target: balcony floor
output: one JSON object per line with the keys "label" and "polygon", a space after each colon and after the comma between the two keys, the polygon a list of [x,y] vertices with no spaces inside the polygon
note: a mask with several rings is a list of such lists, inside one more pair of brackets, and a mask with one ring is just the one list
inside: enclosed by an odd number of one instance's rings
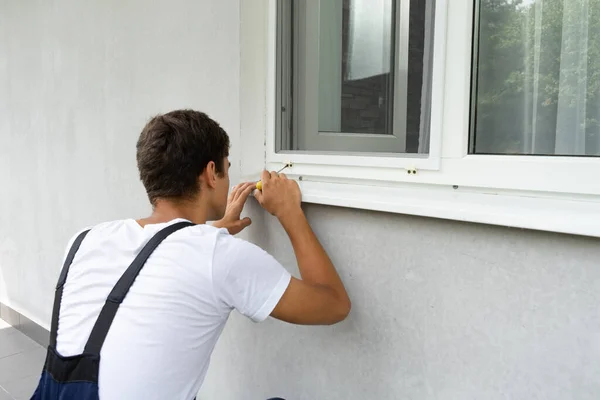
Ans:
{"label": "balcony floor", "polygon": [[0,400],[25,400],[30,399],[35,389],[44,363],[46,350],[41,346],[4,321],[0,319]]}

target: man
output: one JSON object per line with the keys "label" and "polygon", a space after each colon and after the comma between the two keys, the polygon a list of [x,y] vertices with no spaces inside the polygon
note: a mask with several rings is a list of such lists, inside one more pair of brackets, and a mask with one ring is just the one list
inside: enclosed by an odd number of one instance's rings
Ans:
{"label": "man", "polygon": [[[343,285],[330,260],[311,229],[301,209],[301,193],[296,182],[282,174],[262,172],[262,191],[255,191],[255,183],[245,183],[235,186],[229,194],[229,139],[224,130],[204,113],[188,110],[178,110],[153,118],[142,131],[137,146],[137,160],[140,176],[154,210],[149,217],[138,220],[129,219],[103,223],[81,233],[71,240],[55,302],[55,317],[46,366],[35,398],[52,398],[48,393],[63,393],[64,398],[137,399],[193,399],[202,385],[213,349],[233,308],[258,323],[269,316],[294,324],[332,324],[343,320],[350,311],[350,301]],[[302,279],[295,279],[271,256],[256,246],[232,236],[251,224],[250,218],[239,219],[245,203],[253,191],[260,205],[279,220],[291,240]],[[141,261],[129,284],[123,282],[134,268],[128,268],[137,256]],[[152,251],[150,241],[159,231],[166,234]],[[206,221],[217,221],[211,227]]]}

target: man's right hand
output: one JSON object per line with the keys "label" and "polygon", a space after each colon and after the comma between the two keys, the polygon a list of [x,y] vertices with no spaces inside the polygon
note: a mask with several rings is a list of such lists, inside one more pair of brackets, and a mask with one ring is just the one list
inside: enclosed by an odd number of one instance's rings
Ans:
{"label": "man's right hand", "polygon": [[277,217],[290,238],[296,257],[302,280],[292,277],[290,283],[285,292],[271,313],[272,317],[288,322],[298,324],[331,324],[344,320],[350,311],[351,305],[350,300],[342,282],[331,261],[312,230],[301,209],[301,192],[297,182],[289,179],[283,174],[264,171],[262,175],[262,192],[256,189],[255,196],[263,208]]}
{"label": "man's right hand", "polygon": [[284,219],[288,216],[297,214],[298,211],[301,211],[301,191],[296,181],[287,178],[285,174],[273,172],[263,171],[261,178],[262,182],[262,191],[256,189],[254,195],[262,207],[267,211],[280,219]]}

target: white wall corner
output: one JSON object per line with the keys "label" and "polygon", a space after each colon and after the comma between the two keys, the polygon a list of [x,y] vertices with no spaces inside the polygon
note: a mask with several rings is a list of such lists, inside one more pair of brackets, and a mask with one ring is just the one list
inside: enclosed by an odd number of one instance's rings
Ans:
{"label": "white wall corner", "polygon": [[251,1],[240,1],[240,140],[237,145],[241,148],[239,164],[241,180],[251,180],[258,179],[266,161],[266,137],[267,111],[266,107],[267,91],[267,60],[268,0],[255,0]]}

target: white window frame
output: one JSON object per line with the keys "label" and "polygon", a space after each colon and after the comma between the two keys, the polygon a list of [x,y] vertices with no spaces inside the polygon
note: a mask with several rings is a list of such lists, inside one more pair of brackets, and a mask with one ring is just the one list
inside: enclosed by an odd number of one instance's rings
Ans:
{"label": "white window frame", "polygon": [[[264,96],[266,116],[262,132],[265,145],[265,168],[276,171],[289,161],[294,165],[285,172],[300,182],[305,202],[508,226],[600,237],[600,158],[570,157],[469,155],[469,139],[474,2],[470,0],[460,1],[438,0],[436,4],[432,86],[430,149],[427,158],[406,156],[388,157],[369,155],[308,154],[304,152],[276,152],[276,64],[277,0],[262,0],[266,30],[262,34],[264,48],[251,50],[266,63]],[[246,129],[243,119],[245,103],[242,98],[242,130]],[[248,24],[244,11],[242,5],[242,25]],[[242,54],[251,51],[242,47]]]}
{"label": "white window frame", "polygon": [[[342,33],[343,25],[341,9],[343,5],[343,0],[312,0],[293,3],[289,1],[279,3],[281,15],[278,21],[291,25],[292,12],[298,14],[294,17],[296,26],[291,29],[298,43],[292,43],[291,36],[282,39],[276,52],[286,53],[289,47],[293,47],[296,61],[291,69],[286,65],[281,72],[283,81],[281,90],[288,90],[293,75],[295,95],[282,102],[282,107],[291,100],[294,105],[293,115],[300,116],[293,119],[293,131],[300,134],[293,135],[292,146],[303,149],[306,154],[324,154],[328,151],[340,154],[339,149],[344,148],[343,154],[366,155],[364,150],[367,146],[379,157],[384,151],[388,157],[396,157],[403,154],[406,148],[407,126],[407,106],[409,35],[409,0],[398,0],[393,14],[388,15],[396,27],[394,37],[382,35],[381,40],[389,40],[385,48],[393,47],[394,62],[393,85],[385,88],[394,92],[393,107],[387,109],[386,119],[393,119],[392,130],[382,134],[354,132],[345,132],[341,130],[342,83]],[[320,57],[322,45],[331,57]],[[282,125],[282,135],[288,135],[286,127]],[[425,74],[430,69],[426,63]],[[281,60],[284,65],[289,60]],[[284,150],[293,150],[288,146]],[[424,85],[429,87],[429,81]]]}
{"label": "white window frame", "polygon": [[[445,1],[437,1],[441,4],[436,11],[435,20],[436,29],[434,37],[434,53],[438,53],[442,56],[434,62],[432,76],[432,87],[431,124],[429,154],[413,154],[401,153],[381,155],[373,153],[339,154],[329,152],[285,151],[276,152],[276,137],[278,133],[275,123],[271,123],[267,127],[266,143],[267,149],[267,162],[279,165],[293,159],[295,165],[326,165],[365,168],[374,175],[381,168],[395,171],[420,170],[439,170],[440,166],[441,144],[441,130],[443,103],[443,90],[445,39],[441,33],[445,30],[446,17],[438,18],[438,12],[445,16]],[[267,111],[267,118],[268,122],[275,121],[278,117],[276,112],[277,70],[277,0],[269,0],[268,66]],[[405,75],[406,71],[400,71],[400,75]],[[402,4],[408,4],[403,0]]]}

